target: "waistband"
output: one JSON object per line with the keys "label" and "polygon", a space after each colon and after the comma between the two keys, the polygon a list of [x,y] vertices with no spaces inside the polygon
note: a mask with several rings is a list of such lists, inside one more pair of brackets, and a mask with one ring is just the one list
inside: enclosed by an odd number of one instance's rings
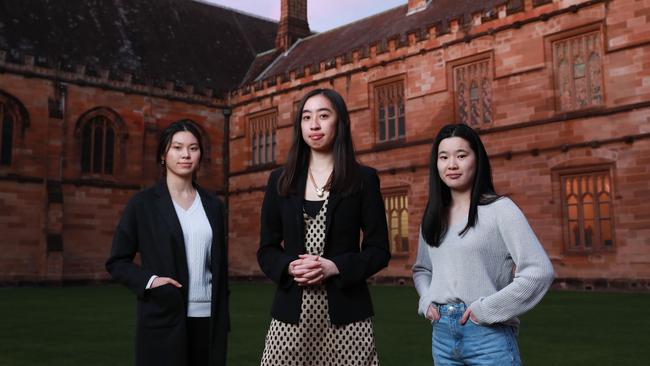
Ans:
{"label": "waistband", "polygon": [[458,317],[462,316],[466,309],[467,309],[467,305],[464,303],[450,303],[448,304],[436,304],[438,312],[441,316],[458,316]]}

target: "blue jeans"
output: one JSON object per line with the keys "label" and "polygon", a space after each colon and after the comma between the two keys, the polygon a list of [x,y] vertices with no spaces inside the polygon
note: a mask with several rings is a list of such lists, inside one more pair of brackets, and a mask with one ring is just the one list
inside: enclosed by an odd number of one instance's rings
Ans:
{"label": "blue jeans", "polygon": [[447,304],[437,306],[441,318],[433,324],[432,339],[432,353],[435,366],[465,365],[488,366],[520,366],[521,362],[515,333],[513,327],[499,324],[490,326],[481,326],[469,319],[463,326],[458,322],[466,309],[466,304]]}

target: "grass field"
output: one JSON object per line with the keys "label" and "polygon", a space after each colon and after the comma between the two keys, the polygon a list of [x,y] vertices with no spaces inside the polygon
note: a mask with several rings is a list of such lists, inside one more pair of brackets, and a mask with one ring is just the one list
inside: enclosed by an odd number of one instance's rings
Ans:
{"label": "grass field", "polygon": [[[32,288],[0,288],[0,366],[45,365],[49,366],[72,365],[132,365],[135,299],[126,289],[113,285],[92,287]],[[524,364],[528,366],[542,365],[563,366],[597,365],[633,366],[650,364],[650,294],[550,292],[537,308],[523,316],[519,340]],[[414,289],[410,287],[373,286],[372,290],[376,313],[375,330],[380,360],[386,366],[431,365],[430,348],[430,326],[415,314],[417,299]],[[232,329],[229,341],[229,365],[238,366],[258,365],[262,350],[264,338],[270,319],[268,314],[274,288],[269,284],[234,283],[232,287],[231,303]]]}

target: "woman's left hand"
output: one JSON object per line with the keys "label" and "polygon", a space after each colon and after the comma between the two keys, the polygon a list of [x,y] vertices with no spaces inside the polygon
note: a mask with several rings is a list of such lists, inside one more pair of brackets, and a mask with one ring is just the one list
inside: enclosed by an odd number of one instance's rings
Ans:
{"label": "woman's left hand", "polygon": [[460,324],[463,325],[465,325],[468,320],[468,319],[472,318],[471,319],[474,323],[478,324],[478,321],[472,312],[470,308],[467,308],[464,313],[460,320]]}
{"label": "woman's left hand", "polygon": [[301,284],[303,285],[317,285],[321,284],[328,278],[339,274],[338,268],[334,262],[328,259],[318,256],[307,254],[303,254],[298,257],[301,259],[309,261],[313,261],[320,264],[321,271],[321,275],[315,278],[309,280]]}

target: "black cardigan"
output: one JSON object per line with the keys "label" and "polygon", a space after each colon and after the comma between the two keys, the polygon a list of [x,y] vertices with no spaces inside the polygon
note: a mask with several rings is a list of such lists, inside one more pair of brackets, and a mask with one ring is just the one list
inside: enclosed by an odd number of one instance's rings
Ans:
{"label": "black cardigan", "polygon": [[[183,233],[164,179],[154,186],[136,194],[128,203],[114,234],[111,254],[105,266],[113,279],[127,286],[137,295],[137,306],[135,364],[139,366],[154,365],[184,366],[187,360],[186,317],[189,281]],[[212,274],[212,303],[210,323],[210,366],[224,366],[226,361],[226,346],[229,323],[228,294],[228,261],[225,240],[223,205],[216,196],[197,186],[196,188],[213,232],[210,267]],[[145,291],[146,284],[153,274],[173,278],[183,285],[180,289],[168,284]],[[141,265],[133,262],[136,253],[140,253]]]}
{"label": "black cardigan", "polygon": [[[375,170],[361,165],[362,189],[358,192],[342,197],[334,191],[330,192],[326,218],[326,231],[324,257],[333,261],[341,273],[326,280],[325,285],[328,295],[329,313],[332,324],[345,324],[365,319],[373,315],[372,305],[366,279],[387,266],[390,256],[388,234],[384,205],[380,190],[379,179]],[[271,173],[267,185],[261,214],[260,247],[257,253],[258,261],[263,272],[278,285],[271,311],[272,317],[286,323],[299,323],[302,289],[287,272],[289,263],[306,252],[304,238],[303,200],[306,181],[306,172],[298,179],[299,194],[292,194],[286,197],[280,196],[278,192],[278,180],[282,170],[278,169]],[[360,247],[360,231],[363,231],[363,240]]]}

